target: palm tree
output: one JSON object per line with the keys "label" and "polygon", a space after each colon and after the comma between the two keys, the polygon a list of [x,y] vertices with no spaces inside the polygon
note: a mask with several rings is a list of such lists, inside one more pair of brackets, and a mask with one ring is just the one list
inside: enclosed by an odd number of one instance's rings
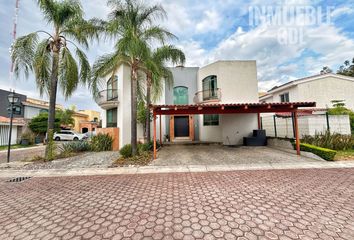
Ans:
{"label": "palm tree", "polygon": [[[12,59],[16,76],[18,77],[21,71],[24,71],[26,79],[30,71],[34,72],[37,86],[41,95],[46,92],[49,96],[49,106],[48,129],[47,133],[48,143],[46,150],[46,159],[50,160],[54,158],[54,145],[53,141],[56,99],[58,83],[65,97],[68,98],[75,90],[79,83],[87,83],[90,78],[90,65],[85,54],[73,41],[74,41],[88,48],[88,39],[97,38],[99,29],[97,26],[98,20],[84,20],[82,6],[78,0],[66,0],[62,1],[50,0],[38,0],[37,3],[46,20],[53,28],[51,34],[44,30],[40,30],[19,38],[14,44],[12,51]],[[78,63],[75,59],[68,46],[70,44],[74,48]],[[39,41],[39,32],[47,35],[43,40]]]}
{"label": "palm tree", "polygon": [[98,86],[102,79],[115,76],[120,66],[124,64],[129,65],[131,72],[131,140],[132,154],[136,156],[137,150],[137,98],[138,74],[139,70],[144,64],[143,60],[148,58],[151,53],[151,47],[153,43],[164,43],[167,39],[175,37],[171,33],[159,26],[154,25],[154,20],[158,18],[162,19],[167,15],[161,6],[157,5],[147,7],[133,0],[126,0],[122,2],[118,0],[109,0],[108,5],[112,10],[105,25],[107,35],[118,40],[115,44],[113,53],[101,56],[94,64],[93,69],[92,87],[94,94],[98,92]]}
{"label": "palm tree", "polygon": [[167,62],[171,62],[173,64],[179,64],[183,65],[185,61],[185,57],[184,52],[180,50],[171,45],[165,45],[154,50],[147,60],[145,62],[145,66],[144,70],[146,75],[146,105],[147,109],[146,114],[146,136],[148,141],[152,140],[151,139],[150,122],[150,112],[151,96],[153,97],[152,101],[155,101],[161,96],[163,83],[165,81],[170,86],[173,82],[173,77],[172,73],[166,65]]}

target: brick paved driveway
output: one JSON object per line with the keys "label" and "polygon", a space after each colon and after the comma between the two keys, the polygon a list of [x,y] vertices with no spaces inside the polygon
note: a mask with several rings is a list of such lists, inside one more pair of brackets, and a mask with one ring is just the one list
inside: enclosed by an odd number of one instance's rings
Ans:
{"label": "brick paved driveway", "polygon": [[0,178],[0,239],[123,239],[197,239],[345,239],[350,240],[354,239],[354,169],[336,169],[316,170],[278,170],[193,173],[123,175],[109,176],[45,178],[34,178],[21,183],[6,183]]}

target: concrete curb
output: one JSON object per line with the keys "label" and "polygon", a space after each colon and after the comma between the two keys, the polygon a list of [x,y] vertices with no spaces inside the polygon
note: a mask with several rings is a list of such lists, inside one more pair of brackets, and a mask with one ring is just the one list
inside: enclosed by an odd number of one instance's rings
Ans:
{"label": "concrete curb", "polygon": [[153,166],[131,167],[109,168],[100,169],[100,168],[65,169],[33,170],[0,170],[0,177],[7,178],[21,176],[44,177],[74,176],[110,175],[131,174],[141,174],[164,173],[176,173],[215,172],[227,171],[250,170],[272,170],[279,169],[277,170],[286,169],[318,169],[341,168],[354,168],[354,160],[349,162],[329,162],[307,163],[272,164],[260,164],[249,166],[251,165],[201,165],[179,166]]}

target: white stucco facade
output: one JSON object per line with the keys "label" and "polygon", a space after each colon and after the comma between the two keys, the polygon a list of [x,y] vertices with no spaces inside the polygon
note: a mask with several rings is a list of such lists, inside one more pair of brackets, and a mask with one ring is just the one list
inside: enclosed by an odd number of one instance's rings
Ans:
{"label": "white stucco facade", "polygon": [[265,96],[260,97],[260,101],[269,102],[280,102],[280,95],[285,93],[289,93],[289,102],[295,102],[312,101],[316,102],[316,108],[328,108],[332,107],[331,101],[336,100],[344,100],[346,107],[350,109],[354,110],[354,78],[331,73],[329,74],[317,75],[315,76],[297,80],[294,81],[269,91]]}
{"label": "white stucco facade", "polygon": [[[220,103],[254,103],[258,102],[257,72],[256,61],[218,61],[200,69],[198,79],[198,90],[202,92],[202,80],[211,75],[217,75],[217,86],[220,90],[221,94]],[[208,141],[221,142],[225,145],[238,145],[242,144],[242,139],[250,134],[252,130],[257,128],[257,118],[256,114],[234,114],[230,115],[219,115],[219,126],[203,126],[203,116],[200,117],[199,122],[199,136],[201,141]]]}
{"label": "white stucco facade", "polygon": [[[185,87],[188,97],[187,104],[194,104],[193,100],[196,92],[203,90],[203,79],[212,75],[216,76],[217,80],[217,86],[221,94],[215,104],[226,103],[254,103],[258,102],[258,86],[256,61],[219,61],[200,68],[195,67],[191,68],[177,67],[171,69],[175,79],[173,86],[164,86],[161,97],[153,104],[175,104],[174,89],[178,87]],[[228,145],[241,145],[244,137],[249,136],[253,130],[257,128],[257,114],[233,114],[231,115],[219,115],[218,125],[204,126],[203,115],[193,115],[193,140],[213,142],[219,142]],[[117,86],[118,100],[117,106],[111,106],[117,108],[117,126],[119,129],[119,136],[120,148],[131,141],[131,100],[130,96],[131,88],[130,68],[127,66],[121,66],[117,72],[118,82]],[[161,116],[161,122],[162,138],[170,133],[170,128],[171,120],[170,116]],[[107,109],[103,109],[103,115],[102,122],[103,128],[107,126]],[[157,139],[160,139],[160,116],[158,116],[156,121],[157,127]],[[143,139],[143,130],[141,125],[138,125],[138,139]],[[151,130],[153,130],[152,123]]]}

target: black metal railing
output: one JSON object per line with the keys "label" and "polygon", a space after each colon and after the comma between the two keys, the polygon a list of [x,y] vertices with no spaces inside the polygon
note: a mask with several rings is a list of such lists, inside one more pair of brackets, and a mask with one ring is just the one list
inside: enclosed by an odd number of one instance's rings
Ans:
{"label": "black metal railing", "polygon": [[112,101],[113,102],[118,101],[118,90],[116,89],[108,89],[100,91],[95,99],[96,103],[99,105]]}
{"label": "black metal railing", "polygon": [[199,104],[197,103],[210,102],[220,102],[221,100],[221,89],[219,88],[215,89],[211,89],[207,90],[199,91],[196,93],[193,99],[194,103]]}

